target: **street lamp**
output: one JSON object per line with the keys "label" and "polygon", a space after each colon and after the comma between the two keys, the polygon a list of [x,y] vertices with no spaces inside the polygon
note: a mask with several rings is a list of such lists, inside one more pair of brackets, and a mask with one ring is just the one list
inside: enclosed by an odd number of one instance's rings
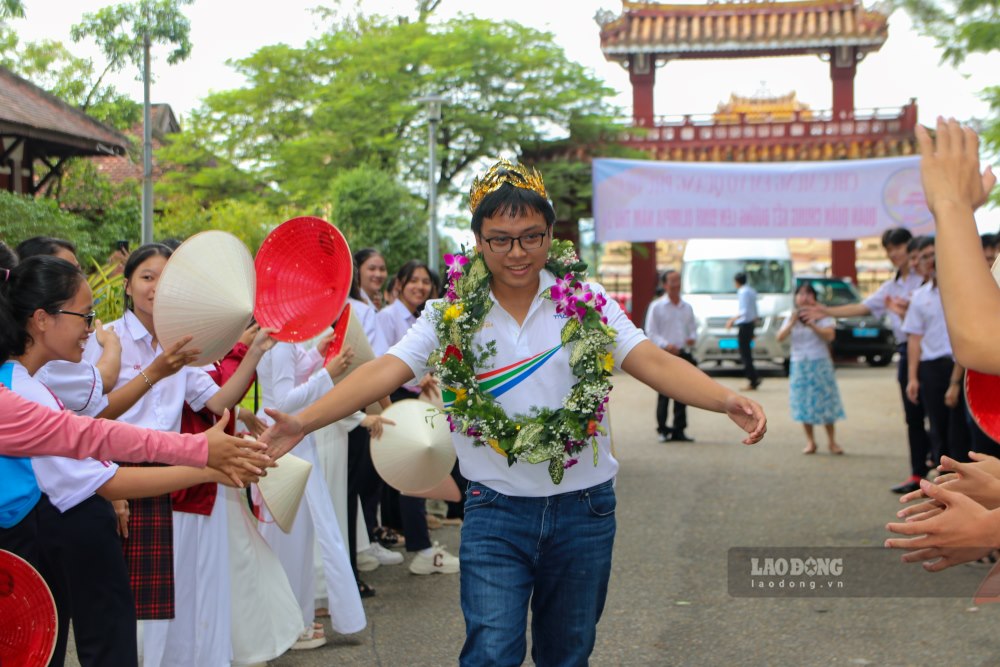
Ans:
{"label": "street lamp", "polygon": [[437,126],[441,119],[441,106],[445,99],[439,96],[432,95],[419,98],[415,101],[426,104],[428,115],[429,144],[428,161],[428,173],[429,193],[428,206],[429,210],[428,233],[428,265],[433,271],[438,272],[439,260],[439,255],[437,231],[437,220],[435,158]]}

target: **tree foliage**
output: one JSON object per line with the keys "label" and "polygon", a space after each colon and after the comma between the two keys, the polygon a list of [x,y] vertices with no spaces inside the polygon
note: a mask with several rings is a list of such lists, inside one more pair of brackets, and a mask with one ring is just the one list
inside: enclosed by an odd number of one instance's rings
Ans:
{"label": "tree foliage", "polygon": [[[465,173],[480,159],[519,153],[524,145],[565,133],[573,119],[586,116],[609,118],[615,113],[605,102],[611,91],[576,63],[569,61],[550,35],[509,21],[495,22],[464,16],[441,23],[362,16],[330,24],[328,31],[299,48],[283,45],[268,46],[232,64],[247,80],[245,87],[211,94],[190,120],[190,130],[222,164],[236,165],[259,182],[274,184],[277,197],[299,204],[322,202],[333,174],[364,164],[395,174],[418,191],[422,190],[427,158],[427,117],[419,96],[438,95],[445,99],[437,146],[438,191],[444,194],[457,190]],[[435,3],[426,3],[421,15],[425,20]]]}

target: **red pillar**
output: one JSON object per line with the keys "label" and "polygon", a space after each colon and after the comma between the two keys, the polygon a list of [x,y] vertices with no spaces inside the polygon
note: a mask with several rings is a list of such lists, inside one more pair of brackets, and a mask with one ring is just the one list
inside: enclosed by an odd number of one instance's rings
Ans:
{"label": "red pillar", "polygon": [[[836,47],[831,50],[830,69],[832,84],[834,121],[845,121],[852,120],[854,116],[854,82],[857,60],[855,47]],[[850,240],[835,240],[831,242],[831,270],[833,275],[849,277],[857,282],[855,240]]]}
{"label": "red pillar", "polygon": [[[633,243],[631,256],[632,292],[632,321],[641,326],[644,321],[646,309],[654,297],[657,280],[656,255],[655,242]],[[655,80],[655,58],[647,54],[637,54],[630,57],[629,69],[633,100],[633,121],[635,125],[643,127],[653,127],[655,121],[653,96]]]}

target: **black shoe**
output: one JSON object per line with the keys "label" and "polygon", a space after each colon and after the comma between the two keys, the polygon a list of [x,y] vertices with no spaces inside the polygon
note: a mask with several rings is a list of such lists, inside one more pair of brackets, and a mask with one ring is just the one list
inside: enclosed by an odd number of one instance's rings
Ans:
{"label": "black shoe", "polygon": [[906,494],[918,490],[920,487],[919,481],[907,481],[890,489],[892,493],[901,494]]}
{"label": "black shoe", "polygon": [[682,431],[680,432],[674,432],[671,437],[671,440],[675,442],[695,442],[695,439],[688,436]]}

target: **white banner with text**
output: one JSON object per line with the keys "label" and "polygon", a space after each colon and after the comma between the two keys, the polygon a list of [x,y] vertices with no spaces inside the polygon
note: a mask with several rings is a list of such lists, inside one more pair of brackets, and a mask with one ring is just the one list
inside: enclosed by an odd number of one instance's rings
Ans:
{"label": "white banner with text", "polygon": [[760,163],[694,163],[612,159],[593,160],[593,208],[597,241],[655,241],[661,239],[716,238],[800,238],[854,239],[880,235],[885,228],[900,226],[909,228],[915,235],[933,233],[933,221],[925,201],[919,174],[919,156],[822,162]]}

